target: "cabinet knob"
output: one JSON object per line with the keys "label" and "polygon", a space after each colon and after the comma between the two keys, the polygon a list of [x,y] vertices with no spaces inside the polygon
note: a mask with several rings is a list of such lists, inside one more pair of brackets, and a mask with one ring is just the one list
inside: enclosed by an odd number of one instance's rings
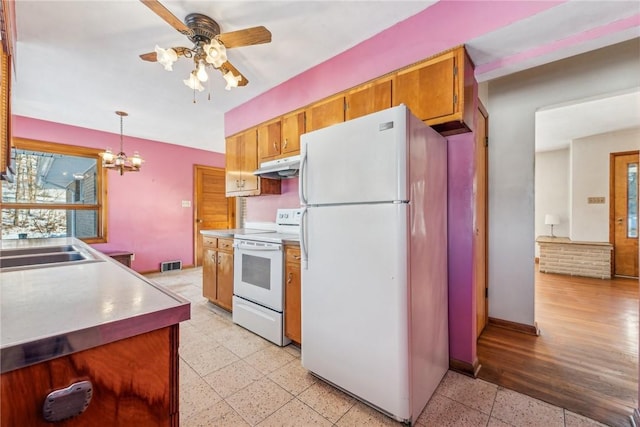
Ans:
{"label": "cabinet knob", "polygon": [[277,144],[275,140],[273,143],[273,145],[274,151],[278,151]]}
{"label": "cabinet knob", "polygon": [[288,144],[288,138],[285,138],[283,146],[283,147],[285,150]]}
{"label": "cabinet knob", "polygon": [[290,284],[292,281],[292,274],[293,273],[289,272],[288,277],[287,284]]}

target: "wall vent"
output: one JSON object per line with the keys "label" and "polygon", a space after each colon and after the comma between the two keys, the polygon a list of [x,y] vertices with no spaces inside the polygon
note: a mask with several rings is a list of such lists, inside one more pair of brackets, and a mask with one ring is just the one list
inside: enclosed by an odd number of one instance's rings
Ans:
{"label": "wall vent", "polygon": [[163,272],[175,270],[181,270],[182,268],[182,262],[179,260],[175,261],[166,261],[161,263],[160,266],[160,271]]}

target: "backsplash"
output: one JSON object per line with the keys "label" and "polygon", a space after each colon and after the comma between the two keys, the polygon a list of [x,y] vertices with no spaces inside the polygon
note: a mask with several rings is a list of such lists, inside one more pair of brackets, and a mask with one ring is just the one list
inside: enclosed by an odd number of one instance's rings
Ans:
{"label": "backsplash", "polygon": [[282,179],[282,192],[278,195],[269,195],[250,197],[246,197],[246,205],[247,211],[246,218],[246,222],[273,222],[278,208],[298,208],[300,205],[298,194],[298,178]]}

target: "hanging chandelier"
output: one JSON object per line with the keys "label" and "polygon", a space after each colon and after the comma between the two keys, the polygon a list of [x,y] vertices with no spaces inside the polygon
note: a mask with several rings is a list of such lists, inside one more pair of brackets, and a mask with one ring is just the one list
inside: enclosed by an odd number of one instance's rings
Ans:
{"label": "hanging chandelier", "polygon": [[100,153],[102,160],[102,167],[112,169],[118,170],[121,176],[126,172],[137,172],[140,170],[143,160],[137,151],[134,152],[133,156],[129,157],[124,153],[123,146],[123,117],[129,116],[127,112],[121,111],[114,112],[120,117],[120,149],[118,153],[114,155],[110,148],[107,148],[104,152]]}

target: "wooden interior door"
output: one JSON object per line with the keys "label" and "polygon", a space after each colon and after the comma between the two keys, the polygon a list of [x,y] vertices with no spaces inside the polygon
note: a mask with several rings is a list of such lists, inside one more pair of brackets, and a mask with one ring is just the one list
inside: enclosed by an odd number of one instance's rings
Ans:
{"label": "wooden interior door", "polygon": [[613,245],[613,274],[619,276],[638,277],[638,179],[639,153],[635,152],[611,153],[610,204],[610,238]]}
{"label": "wooden interior door", "polygon": [[488,291],[487,268],[488,263],[487,254],[487,207],[488,181],[487,177],[488,153],[488,123],[486,109],[480,104],[476,120],[475,147],[476,162],[475,183],[475,218],[473,243],[474,263],[474,279],[476,294],[476,308],[477,338],[483,332],[488,320]]}
{"label": "wooden interior door", "polygon": [[210,229],[219,229],[234,228],[235,224],[235,198],[225,198],[225,170],[221,168],[217,168],[198,165],[194,165],[194,191],[195,195],[194,212],[194,258],[195,266],[200,266],[202,263],[202,239],[201,230]]}

